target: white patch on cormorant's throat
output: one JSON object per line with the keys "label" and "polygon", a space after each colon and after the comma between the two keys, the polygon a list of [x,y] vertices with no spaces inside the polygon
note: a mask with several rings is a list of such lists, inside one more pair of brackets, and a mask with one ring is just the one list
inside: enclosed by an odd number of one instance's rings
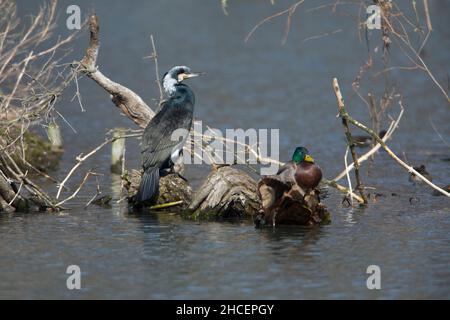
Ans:
{"label": "white patch on cormorant's throat", "polygon": [[163,85],[164,89],[169,96],[175,93],[176,89],[175,85],[179,82],[178,81],[170,76],[168,73],[163,80]]}

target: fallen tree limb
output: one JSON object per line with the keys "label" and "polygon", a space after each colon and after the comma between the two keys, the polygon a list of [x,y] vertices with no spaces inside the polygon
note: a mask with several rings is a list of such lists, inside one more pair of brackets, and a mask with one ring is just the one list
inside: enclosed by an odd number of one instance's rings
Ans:
{"label": "fallen tree limb", "polygon": [[153,116],[154,114],[153,110],[133,91],[111,80],[100,72],[96,66],[100,43],[99,40],[99,27],[98,18],[96,15],[92,15],[89,20],[90,30],[90,39],[89,46],[86,51],[85,57],[82,59],[80,72],[85,74],[110,94],[113,102],[122,112],[142,128],[145,128],[147,124]]}
{"label": "fallen tree limb", "polygon": [[10,213],[15,211],[16,209],[7,203],[1,195],[0,193],[0,212]]}
{"label": "fallen tree limb", "polygon": [[[9,154],[7,151],[2,157],[2,163],[4,167],[16,181],[23,182],[24,188],[28,190],[28,192],[34,196],[33,202],[41,208],[56,210],[64,209],[55,205],[56,201],[49,196],[37,185],[26,176],[21,170]],[[12,165],[10,166],[6,160]]]}
{"label": "fallen tree limb", "polygon": [[7,208],[11,207],[16,208],[21,211],[26,211],[28,207],[28,204],[26,200],[21,196],[19,191],[15,192],[11,186],[11,184],[5,179],[3,174],[0,174],[0,198],[6,202],[2,205],[2,207]]}

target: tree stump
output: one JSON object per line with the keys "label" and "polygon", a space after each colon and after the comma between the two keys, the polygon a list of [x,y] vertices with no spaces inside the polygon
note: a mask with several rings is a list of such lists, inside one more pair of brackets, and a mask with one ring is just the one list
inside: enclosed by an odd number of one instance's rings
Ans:
{"label": "tree stump", "polygon": [[195,194],[192,202],[189,206],[187,216],[192,219],[217,219],[239,217],[239,218],[252,217],[259,212],[260,205],[260,201],[257,195],[256,185],[256,181],[250,177],[247,173],[230,166],[223,166],[218,168],[214,168],[208,176]]}
{"label": "tree stump", "polygon": [[258,184],[258,194],[261,198],[262,204],[260,212],[255,218],[255,223],[257,227],[283,225],[306,225],[308,226],[330,222],[330,216],[324,205],[320,203],[319,192],[316,190],[305,191],[296,184],[287,184],[279,180],[277,176],[264,177]]}

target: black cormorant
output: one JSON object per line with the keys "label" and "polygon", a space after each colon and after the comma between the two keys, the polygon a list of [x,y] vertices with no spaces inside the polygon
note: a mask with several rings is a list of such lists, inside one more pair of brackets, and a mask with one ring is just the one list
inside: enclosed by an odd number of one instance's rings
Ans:
{"label": "black cormorant", "polygon": [[[191,72],[190,68],[183,66],[176,66],[164,75],[162,82],[164,90],[168,94],[168,99],[163,101],[158,111],[148,124],[143,133],[141,150],[143,162],[143,173],[139,189],[134,199],[138,203],[146,202],[150,204],[155,202],[159,194],[159,178],[166,173],[167,169],[171,169],[179,156],[181,155],[183,146],[188,136],[192,123],[195,98],[193,91],[185,84],[181,81],[201,75],[201,73],[197,73]],[[185,129],[181,141],[172,141],[172,133],[178,129]]]}

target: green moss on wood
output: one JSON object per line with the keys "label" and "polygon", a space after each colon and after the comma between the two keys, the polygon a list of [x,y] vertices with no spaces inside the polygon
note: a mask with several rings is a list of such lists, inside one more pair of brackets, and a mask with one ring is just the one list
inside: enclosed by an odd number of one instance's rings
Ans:
{"label": "green moss on wood", "polygon": [[[62,149],[58,148],[54,148],[50,142],[35,133],[27,131],[23,136],[23,142],[25,150],[25,160],[38,170],[45,172],[56,170],[58,168],[62,153]],[[21,148],[16,145],[11,155],[21,169],[29,169],[27,165],[22,160],[22,155]]]}

